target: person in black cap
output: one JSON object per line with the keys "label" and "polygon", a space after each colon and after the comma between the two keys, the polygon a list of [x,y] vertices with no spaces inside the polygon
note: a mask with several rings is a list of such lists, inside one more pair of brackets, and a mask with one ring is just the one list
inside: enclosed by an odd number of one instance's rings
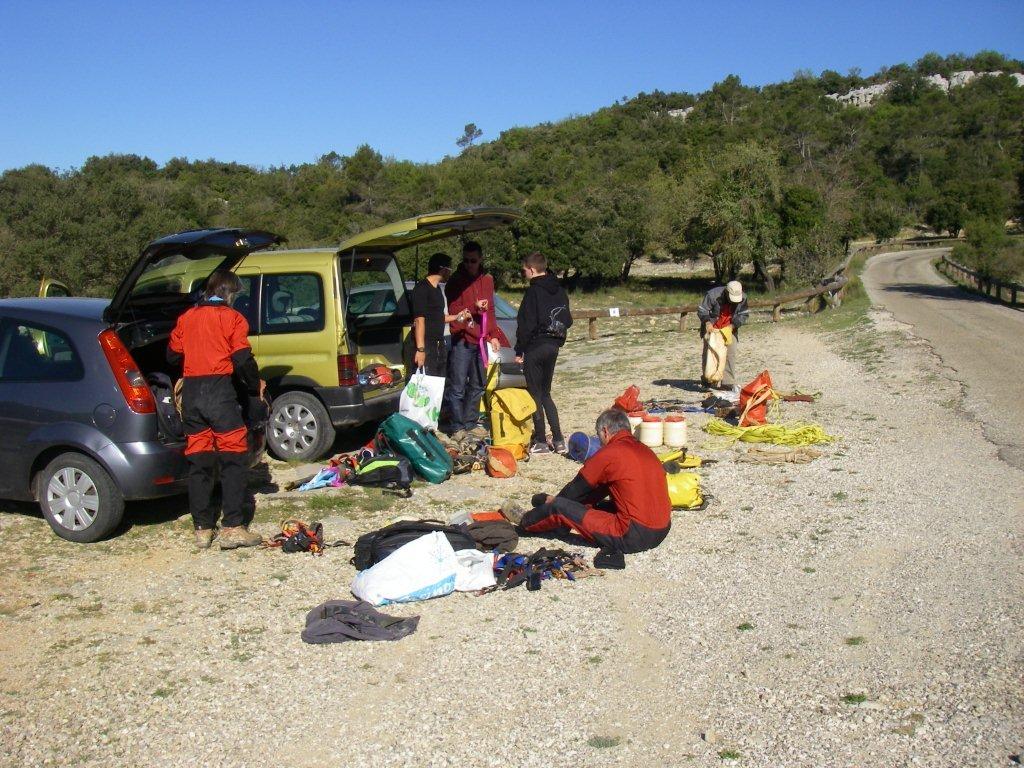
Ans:
{"label": "person in black cap", "polygon": [[427,276],[416,284],[410,295],[412,330],[407,337],[403,350],[403,358],[406,368],[406,376],[410,377],[418,368],[423,368],[426,375],[445,377],[447,368],[447,350],[444,338],[445,328],[448,322],[468,320],[469,314],[468,309],[453,316],[446,313],[445,295],[439,285],[451,275],[451,257],[438,251],[429,258]]}

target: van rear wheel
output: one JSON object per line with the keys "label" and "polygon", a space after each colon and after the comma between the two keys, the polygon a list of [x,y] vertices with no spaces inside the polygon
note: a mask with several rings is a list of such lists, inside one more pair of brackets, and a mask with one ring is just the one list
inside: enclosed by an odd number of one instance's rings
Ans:
{"label": "van rear wheel", "polygon": [[267,442],[274,455],[281,460],[313,461],[321,457],[335,442],[336,432],[325,406],[315,397],[307,392],[285,392],[273,401],[267,432]]}

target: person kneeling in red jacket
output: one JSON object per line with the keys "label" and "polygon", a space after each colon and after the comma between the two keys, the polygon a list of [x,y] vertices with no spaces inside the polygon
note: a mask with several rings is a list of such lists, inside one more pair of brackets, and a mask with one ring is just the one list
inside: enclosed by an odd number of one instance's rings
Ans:
{"label": "person kneeling in red jacket", "polygon": [[664,468],[652,450],[633,437],[626,412],[612,408],[599,415],[595,429],[603,446],[582,467],[576,477],[555,496],[535,495],[533,509],[523,514],[517,525],[526,534],[564,534],[575,532],[604,551],[627,554],[653,549],[665,539],[671,527],[671,508]]}

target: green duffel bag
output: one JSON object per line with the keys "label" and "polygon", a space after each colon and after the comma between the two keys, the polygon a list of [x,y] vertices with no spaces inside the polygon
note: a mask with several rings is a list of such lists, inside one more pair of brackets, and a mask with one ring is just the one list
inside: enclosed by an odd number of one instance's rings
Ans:
{"label": "green duffel bag", "polygon": [[381,425],[376,438],[378,450],[389,447],[392,452],[406,456],[417,473],[430,483],[437,484],[449,479],[453,472],[453,461],[438,439],[417,423],[400,414],[396,413],[387,418]]}

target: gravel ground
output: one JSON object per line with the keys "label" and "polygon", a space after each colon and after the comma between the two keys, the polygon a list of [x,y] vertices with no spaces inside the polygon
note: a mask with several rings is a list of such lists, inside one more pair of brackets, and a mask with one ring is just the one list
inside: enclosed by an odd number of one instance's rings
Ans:
{"label": "gravel ground", "polygon": [[[819,403],[785,405],[787,418],[813,418],[843,439],[810,465],[767,466],[737,463],[730,449],[702,473],[715,501],[703,512],[676,512],[672,532],[660,549],[628,557],[627,569],[591,579],[485,596],[457,595],[390,611],[422,616],[417,634],[396,643],[305,646],[299,637],[305,611],[324,600],[347,597],[353,573],[346,548],[316,558],[273,551],[196,552],[180,502],[136,508],[131,529],[109,541],[87,547],[58,541],[29,506],[6,504],[0,519],[0,764],[101,766],[538,765],[569,760],[581,765],[1000,766],[1024,750],[1022,473],[1000,462],[979,428],[960,408],[961,393],[931,351],[885,314],[877,312],[851,330],[825,333],[811,320],[752,328],[743,336],[740,367],[746,379],[768,367],[780,388],[824,393]],[[592,428],[593,418],[629,383],[640,384],[643,397],[701,398],[689,383],[697,374],[696,335],[673,333],[674,320],[604,322],[599,341],[572,340],[563,353],[554,391],[567,431]],[[511,481],[464,475],[400,502],[374,491],[342,490],[298,498],[293,494],[259,496],[257,528],[269,535],[280,517],[296,513],[324,520],[330,537],[352,538],[397,514],[444,515],[560,487],[577,466],[559,456],[536,457]],[[703,438],[700,416],[690,422],[691,443],[697,451]],[[299,470],[275,464],[272,476],[282,484]],[[531,551],[543,541],[525,539],[520,548]]]}

